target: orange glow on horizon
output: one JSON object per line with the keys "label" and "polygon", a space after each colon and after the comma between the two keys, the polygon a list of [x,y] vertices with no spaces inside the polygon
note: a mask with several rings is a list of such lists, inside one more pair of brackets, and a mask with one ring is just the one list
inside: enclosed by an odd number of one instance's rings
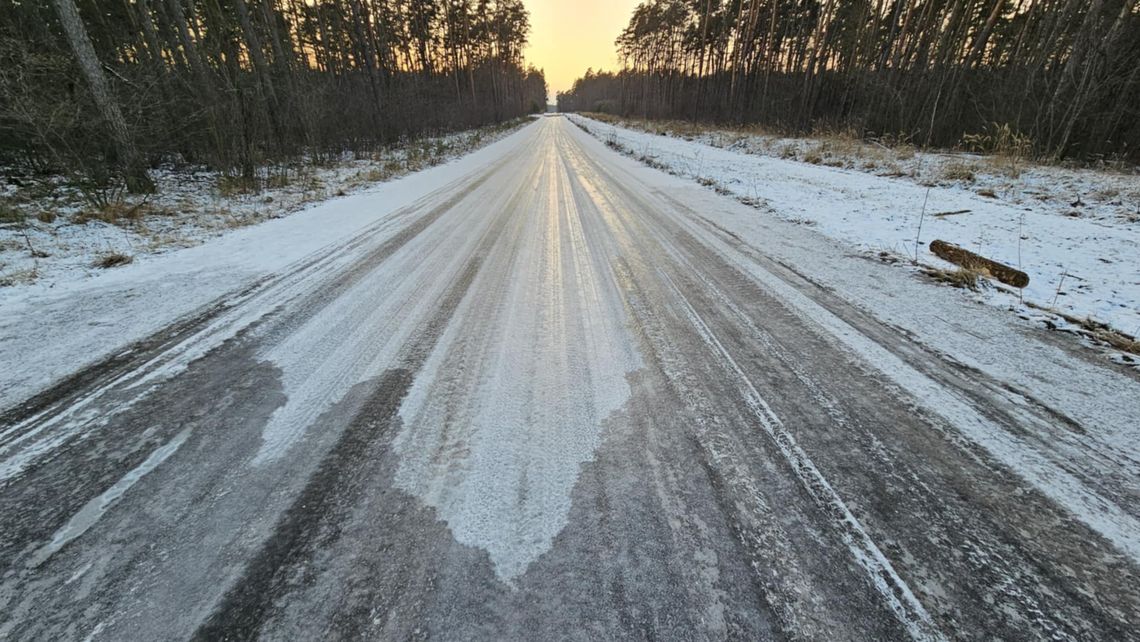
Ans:
{"label": "orange glow on horizon", "polygon": [[524,52],[526,62],[544,70],[550,94],[548,98],[552,103],[556,93],[570,88],[574,80],[582,76],[587,69],[617,71],[618,63],[614,41],[628,23],[634,9],[641,0],[523,0],[530,13],[531,30],[528,44]]}

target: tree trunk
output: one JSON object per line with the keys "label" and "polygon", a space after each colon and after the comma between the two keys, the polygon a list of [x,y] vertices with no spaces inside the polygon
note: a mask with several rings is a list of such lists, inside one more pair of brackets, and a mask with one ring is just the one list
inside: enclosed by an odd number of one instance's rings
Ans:
{"label": "tree trunk", "polygon": [[74,0],[52,0],[63,28],[90,89],[95,103],[108,127],[109,132],[115,145],[118,161],[123,171],[129,191],[133,193],[151,193],[156,188],[146,172],[146,168],[133,142],[120,108],[115,101],[93,46],[80,16]]}

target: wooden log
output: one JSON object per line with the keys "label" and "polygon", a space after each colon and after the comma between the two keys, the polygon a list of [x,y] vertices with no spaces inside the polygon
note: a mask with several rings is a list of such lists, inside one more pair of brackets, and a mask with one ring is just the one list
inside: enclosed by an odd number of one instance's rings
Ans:
{"label": "wooden log", "polygon": [[930,243],[930,250],[938,257],[972,271],[1016,288],[1025,288],[1029,283],[1030,279],[1026,273],[1006,265],[981,256],[950,243],[939,240],[935,240]]}

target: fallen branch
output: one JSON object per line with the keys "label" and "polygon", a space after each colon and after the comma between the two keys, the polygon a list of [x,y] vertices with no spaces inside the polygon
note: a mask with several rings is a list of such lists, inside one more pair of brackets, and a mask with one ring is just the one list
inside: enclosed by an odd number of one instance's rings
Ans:
{"label": "fallen branch", "polygon": [[938,257],[984,276],[989,277],[1016,288],[1025,288],[1029,283],[1030,279],[1026,273],[1006,265],[973,253],[956,245],[939,240],[933,240],[930,245],[930,250]]}
{"label": "fallen branch", "polygon": [[962,214],[969,213],[973,210],[967,209],[962,209],[964,210],[951,211],[935,213],[931,216],[936,217],[944,217]]}

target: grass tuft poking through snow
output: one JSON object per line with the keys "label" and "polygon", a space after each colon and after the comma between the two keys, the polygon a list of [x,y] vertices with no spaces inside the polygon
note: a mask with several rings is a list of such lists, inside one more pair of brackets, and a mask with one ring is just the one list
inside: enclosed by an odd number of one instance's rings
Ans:
{"label": "grass tuft poking through snow", "polygon": [[128,264],[133,261],[133,257],[131,256],[115,252],[112,252],[101,256],[97,258],[93,265],[99,268],[106,269]]}
{"label": "grass tuft poking through snow", "polygon": [[950,269],[936,268],[927,268],[922,271],[929,277],[938,282],[943,283],[959,288],[978,291],[980,282],[980,275],[975,271],[965,268]]}

